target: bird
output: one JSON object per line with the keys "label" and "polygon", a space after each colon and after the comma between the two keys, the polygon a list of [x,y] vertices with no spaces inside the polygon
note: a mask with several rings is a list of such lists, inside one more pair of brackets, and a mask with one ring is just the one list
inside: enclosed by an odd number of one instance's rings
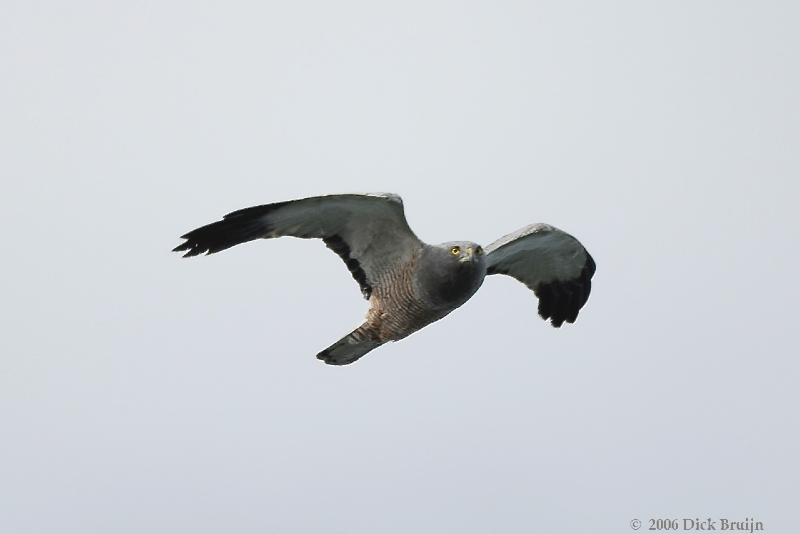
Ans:
{"label": "bird", "polygon": [[195,229],[183,235],[184,242],[172,250],[188,257],[215,253],[249,241],[287,236],[309,239],[319,239],[342,259],[369,304],[364,322],[338,341],[317,354],[318,359],[329,365],[349,365],[387,342],[400,340],[446,316],[469,300],[481,286],[486,275],[508,275],[526,285],[538,298],[538,314],[555,328],[574,322],[589,296],[596,265],[591,255],[577,239],[556,227],[542,223],[531,224],[500,238],[484,248],[472,241],[450,241],[433,245],[421,241],[410,228],[405,216],[402,197],[389,193],[326,195],[248,207],[227,214],[220,220]]}

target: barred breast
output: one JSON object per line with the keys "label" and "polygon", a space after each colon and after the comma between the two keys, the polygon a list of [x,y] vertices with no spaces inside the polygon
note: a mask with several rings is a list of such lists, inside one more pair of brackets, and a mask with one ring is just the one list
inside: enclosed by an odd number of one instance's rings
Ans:
{"label": "barred breast", "polygon": [[412,260],[394,269],[388,270],[375,282],[369,301],[370,305],[365,325],[377,339],[383,342],[400,340],[427,325],[445,316],[450,310],[435,309],[420,295],[415,283],[415,272],[418,256],[415,256]]}

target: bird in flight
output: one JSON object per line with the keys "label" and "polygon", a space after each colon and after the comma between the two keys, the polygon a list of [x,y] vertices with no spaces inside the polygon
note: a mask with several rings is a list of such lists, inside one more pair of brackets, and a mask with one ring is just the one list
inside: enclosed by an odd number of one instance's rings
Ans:
{"label": "bird in flight", "polygon": [[555,327],[574,322],[589,296],[596,263],[581,243],[569,234],[547,224],[532,224],[505,236],[484,248],[471,241],[455,241],[432,245],[422,242],[412,231],[406,221],[401,198],[393,194],[346,194],[314,197],[251,207],[229,213],[220,220],[193,230],[182,236],[185,242],[175,248],[174,252],[185,252],[184,257],[215,253],[248,241],[286,236],[320,239],[343,260],[370,305],[364,323],[316,356],[332,366],[350,364],[386,342],[399,340],[444,317],[467,301],[480,287],[486,275],[506,274],[525,284],[539,298],[538,313]]}

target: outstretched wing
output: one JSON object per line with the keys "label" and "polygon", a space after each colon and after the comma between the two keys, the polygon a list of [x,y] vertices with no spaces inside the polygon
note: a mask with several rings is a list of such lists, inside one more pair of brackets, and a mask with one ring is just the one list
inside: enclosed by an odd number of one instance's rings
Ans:
{"label": "outstretched wing", "polygon": [[530,225],[503,237],[486,247],[488,269],[486,274],[507,274],[522,282],[539,297],[539,314],[545,320],[549,319],[553,327],[560,327],[564,322],[573,323],[576,319],[579,311],[587,301],[591,290],[591,279],[595,271],[595,264],[591,256],[579,241],[570,235],[550,225],[540,223]]}
{"label": "outstretched wing", "polygon": [[410,257],[421,243],[410,229],[404,215],[402,200],[399,196],[388,194],[349,194],[315,197],[246,208],[228,214],[221,220],[196,229],[182,236],[186,241],[173,251],[185,251],[184,257],[215,253],[241,243],[261,238],[288,236],[303,238],[322,238],[325,244],[342,258],[360,287],[365,298],[369,298],[373,286],[386,270]]}

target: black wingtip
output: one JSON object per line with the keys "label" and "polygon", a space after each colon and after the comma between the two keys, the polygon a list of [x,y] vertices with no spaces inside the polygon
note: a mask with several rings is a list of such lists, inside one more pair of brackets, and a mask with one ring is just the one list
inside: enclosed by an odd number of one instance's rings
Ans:
{"label": "black wingtip", "polygon": [[211,254],[224,250],[233,246],[267,236],[271,230],[267,216],[275,210],[290,203],[291,201],[246,208],[232,212],[224,216],[222,220],[197,228],[180,237],[187,241],[173,249],[174,252],[188,251],[182,257],[193,257],[204,253]]}
{"label": "black wingtip", "polygon": [[236,245],[257,239],[265,236],[269,230],[268,226],[262,217],[263,211],[252,210],[246,214],[221,220],[198,228],[181,236],[186,241],[173,249],[174,253],[185,251],[184,257],[193,257],[204,253],[211,254],[221,251]]}
{"label": "black wingtip", "polygon": [[564,322],[575,323],[581,308],[587,303],[591,290],[591,279],[596,270],[596,265],[593,259],[587,252],[587,259],[579,276],[575,279],[567,281],[555,281],[539,285],[534,291],[539,299],[538,311],[543,320],[548,320],[553,327],[560,328]]}
{"label": "black wingtip", "polygon": [[188,240],[180,245],[179,245],[172,249],[172,252],[185,252],[181,257],[185,258],[196,256],[202,254],[203,252],[207,252],[200,244],[191,240]]}
{"label": "black wingtip", "polygon": [[185,251],[190,249],[191,247],[190,243],[187,241],[172,249],[172,252],[180,252]]}

